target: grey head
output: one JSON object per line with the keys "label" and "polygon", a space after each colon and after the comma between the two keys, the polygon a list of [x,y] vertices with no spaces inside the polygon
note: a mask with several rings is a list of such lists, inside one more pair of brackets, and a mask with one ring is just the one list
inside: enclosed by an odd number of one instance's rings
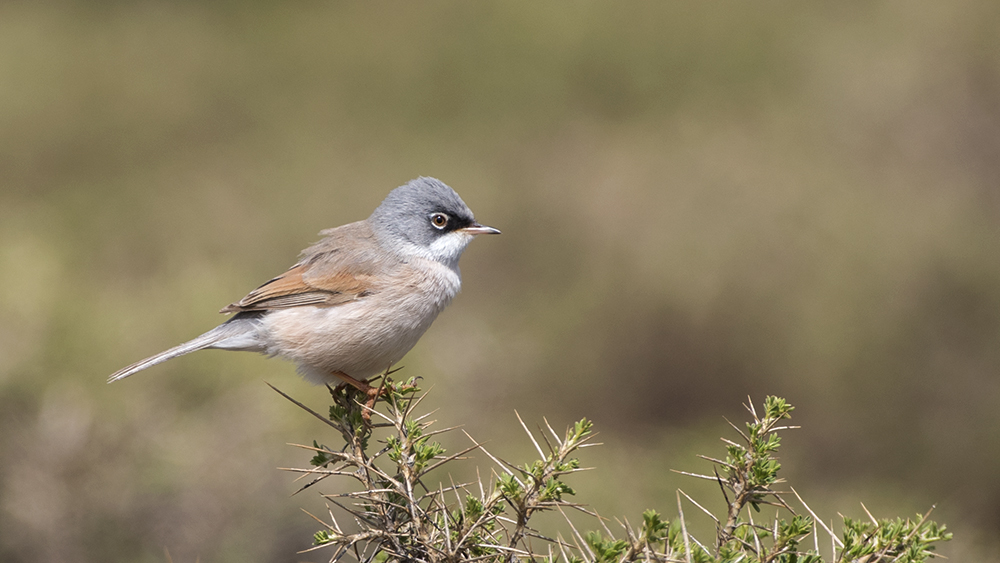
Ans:
{"label": "grey head", "polygon": [[437,179],[426,177],[419,177],[391,191],[370,217],[368,221],[376,235],[384,245],[402,254],[422,256],[456,268],[458,259],[476,234],[499,234],[500,230],[477,223],[471,210],[453,189]]}

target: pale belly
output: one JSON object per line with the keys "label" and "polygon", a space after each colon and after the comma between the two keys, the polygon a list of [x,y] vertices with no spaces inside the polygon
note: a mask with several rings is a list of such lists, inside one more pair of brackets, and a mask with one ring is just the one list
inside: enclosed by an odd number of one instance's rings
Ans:
{"label": "pale belly", "polygon": [[317,383],[341,383],[332,372],[342,372],[356,379],[366,379],[384,371],[400,360],[416,343],[458,291],[458,280],[438,279],[419,288],[410,287],[403,291],[387,291],[353,302],[331,307],[304,306],[270,311],[262,320],[268,344],[266,353],[295,361],[304,377]]}

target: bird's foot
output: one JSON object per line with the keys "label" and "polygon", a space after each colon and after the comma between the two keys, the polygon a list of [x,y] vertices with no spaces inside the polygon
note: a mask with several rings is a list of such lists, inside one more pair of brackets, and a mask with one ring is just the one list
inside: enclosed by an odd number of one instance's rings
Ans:
{"label": "bird's foot", "polygon": [[371,415],[378,400],[395,393],[408,393],[418,390],[417,385],[410,383],[395,385],[390,378],[384,377],[377,387],[369,384],[367,380],[359,380],[341,372],[334,372],[334,375],[343,381],[331,391],[336,394],[342,392],[349,386],[366,396],[361,415],[362,419],[366,427],[371,425]]}

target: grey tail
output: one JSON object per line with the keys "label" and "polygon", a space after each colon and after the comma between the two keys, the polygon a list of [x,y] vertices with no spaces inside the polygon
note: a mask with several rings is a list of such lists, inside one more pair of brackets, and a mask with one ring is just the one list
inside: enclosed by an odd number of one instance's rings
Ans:
{"label": "grey tail", "polygon": [[226,322],[189,341],[121,369],[109,376],[108,384],[123,379],[140,371],[174,358],[207,348],[219,348],[233,350],[262,351],[263,349],[256,338],[259,325],[253,317],[238,315]]}

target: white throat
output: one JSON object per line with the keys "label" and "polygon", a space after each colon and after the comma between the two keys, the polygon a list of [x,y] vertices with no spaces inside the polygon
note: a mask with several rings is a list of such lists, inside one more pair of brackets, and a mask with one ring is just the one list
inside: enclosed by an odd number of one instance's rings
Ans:
{"label": "white throat", "polygon": [[459,231],[453,231],[442,236],[433,241],[430,245],[426,246],[419,245],[408,242],[400,249],[402,254],[410,256],[415,256],[439,262],[459,274],[458,261],[465,249],[472,240],[475,235]]}

